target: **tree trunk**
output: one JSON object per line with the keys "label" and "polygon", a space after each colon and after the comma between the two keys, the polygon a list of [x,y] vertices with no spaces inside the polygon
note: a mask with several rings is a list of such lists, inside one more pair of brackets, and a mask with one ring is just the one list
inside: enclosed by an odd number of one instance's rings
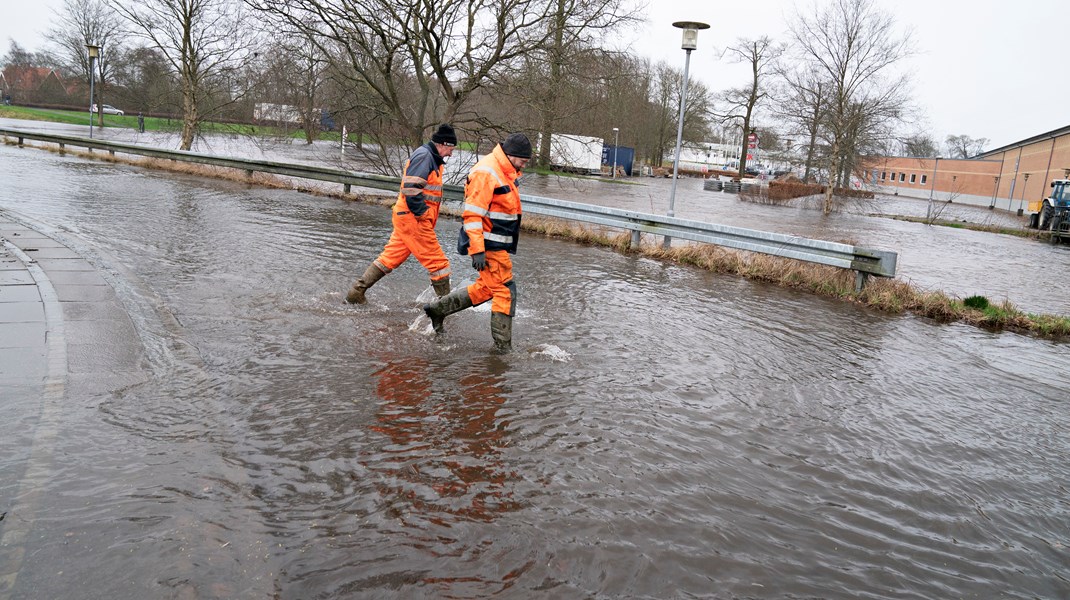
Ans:
{"label": "tree trunk", "polygon": [[805,168],[803,180],[806,184],[810,182],[813,174],[813,167],[814,155],[816,151],[817,135],[817,128],[815,127],[810,130],[810,136],[805,163]]}
{"label": "tree trunk", "polygon": [[743,125],[741,153],[738,168],[738,178],[741,179],[745,177],[745,172],[747,161],[747,155],[749,148],[749,138],[751,114],[749,109],[744,118]]}
{"label": "tree trunk", "polygon": [[833,197],[836,180],[841,166],[840,155],[840,145],[838,141],[834,141],[831,149],[824,205],[822,214],[827,215],[831,213],[833,206]]}
{"label": "tree trunk", "polygon": [[191,149],[195,137],[198,124],[198,109],[196,101],[196,95],[191,83],[184,81],[183,90],[183,125],[180,145],[179,149],[187,151]]}

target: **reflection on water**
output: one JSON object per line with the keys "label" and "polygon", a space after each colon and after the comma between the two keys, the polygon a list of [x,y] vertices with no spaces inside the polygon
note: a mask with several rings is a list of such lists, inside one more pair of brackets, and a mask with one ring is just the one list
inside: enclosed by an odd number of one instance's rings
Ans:
{"label": "reflection on water", "polygon": [[391,508],[404,521],[412,518],[430,520],[446,526],[456,518],[490,522],[501,513],[516,509],[517,505],[505,488],[506,481],[517,476],[503,472],[498,452],[509,421],[498,422],[497,413],[504,401],[500,377],[492,373],[474,372],[460,377],[455,384],[433,380],[436,374],[427,361],[418,358],[389,360],[374,374],[378,379],[376,390],[381,402],[371,429],[386,436],[392,444],[368,459],[372,469],[385,473],[395,482],[393,491],[383,494],[396,499]]}
{"label": "reflection on water", "polygon": [[[1070,589],[1066,568],[1068,377],[1062,345],[884,314],[788,290],[603,250],[527,235],[514,264],[523,295],[514,324],[514,354],[496,356],[480,311],[459,312],[441,337],[416,326],[428,281],[418,264],[404,266],[370,291],[367,306],[345,306],[341,295],[390,234],[389,211],[380,207],[102,164],[0,147],[6,186],[0,207],[34,218],[109,270],[151,357],[137,384],[67,399],[47,452],[52,458],[48,481],[23,481],[24,435],[0,437],[0,498],[21,484],[40,488],[12,598],[109,598],[652,598],[1065,597]],[[967,233],[944,233],[879,219],[815,216],[806,211],[704,199],[685,184],[676,206],[683,215],[701,209],[740,226],[763,223],[856,235],[861,243],[902,240],[901,261],[924,265],[904,250],[944,248],[950,238],[967,254],[982,244]],[[4,405],[9,423],[34,424],[38,407],[24,400]],[[447,219],[438,228],[447,249],[459,225]],[[630,203],[653,202],[653,188],[636,188]],[[463,260],[454,264],[457,279],[473,275]],[[987,237],[999,251],[1021,244]]]}

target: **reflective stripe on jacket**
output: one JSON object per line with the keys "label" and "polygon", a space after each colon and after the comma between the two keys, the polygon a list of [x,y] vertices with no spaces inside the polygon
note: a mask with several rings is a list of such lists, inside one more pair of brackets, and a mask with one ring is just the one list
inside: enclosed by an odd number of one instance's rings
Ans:
{"label": "reflective stripe on jacket", "polygon": [[394,212],[410,211],[417,217],[422,216],[428,209],[428,203],[440,204],[442,195],[442,178],[444,161],[432,142],[421,146],[414,151],[406,163],[401,183],[398,199],[394,206]]}
{"label": "reflective stripe on jacket", "polygon": [[504,250],[512,254],[516,252],[520,230],[521,212],[521,200],[515,181],[519,175],[498,144],[492,152],[479,160],[469,173],[465,188],[465,198],[462,217],[464,223],[458,239],[458,251],[464,256],[486,251]]}

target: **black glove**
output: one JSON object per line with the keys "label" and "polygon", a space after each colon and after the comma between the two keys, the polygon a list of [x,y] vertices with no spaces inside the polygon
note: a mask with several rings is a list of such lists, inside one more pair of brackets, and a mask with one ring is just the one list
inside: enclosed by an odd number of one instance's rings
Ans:
{"label": "black glove", "polygon": [[485,270],[487,268],[485,252],[479,252],[471,255],[472,263],[473,268],[479,271]]}

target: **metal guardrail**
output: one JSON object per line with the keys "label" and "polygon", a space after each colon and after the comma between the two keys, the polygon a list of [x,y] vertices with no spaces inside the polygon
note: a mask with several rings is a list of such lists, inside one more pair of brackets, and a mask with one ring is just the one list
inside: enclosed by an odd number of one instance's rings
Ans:
{"label": "metal guardrail", "polygon": [[633,232],[633,245],[637,243],[638,233],[648,233],[718,245],[743,250],[790,258],[853,270],[863,273],[894,278],[898,254],[892,252],[859,248],[853,245],[817,240],[782,234],[630,211],[527,195],[521,195],[525,212],[557,217],[630,230]]}
{"label": "metal guardrail", "polygon": [[[632,246],[638,246],[641,233],[684,239],[853,270],[856,274],[856,289],[861,289],[868,275],[895,277],[897,253],[856,247],[852,245],[631,211],[522,194],[522,199],[525,212],[632,231]],[[332,168],[217,156],[177,150],[170,150],[103,140],[25,131],[20,129],[0,128],[0,135],[17,138],[20,147],[26,139],[58,144],[61,148],[66,145],[166,159],[183,161],[293,177],[340,183],[348,194],[353,186],[394,191],[399,187],[400,179],[380,175],[356,173]],[[446,200],[463,200],[463,187],[454,185],[445,185],[443,194]]]}
{"label": "metal guardrail", "polygon": [[171,150],[90,138],[43,133],[0,127],[0,135],[17,138],[20,147],[26,139],[58,144],[62,150],[66,145],[86,148],[90,150],[104,150],[112,154],[121,153],[225,167],[253,172],[260,172],[343,184],[347,193],[355,186],[396,191],[399,186],[399,179],[379,175],[358,173],[325,167],[218,156],[179,150]]}

